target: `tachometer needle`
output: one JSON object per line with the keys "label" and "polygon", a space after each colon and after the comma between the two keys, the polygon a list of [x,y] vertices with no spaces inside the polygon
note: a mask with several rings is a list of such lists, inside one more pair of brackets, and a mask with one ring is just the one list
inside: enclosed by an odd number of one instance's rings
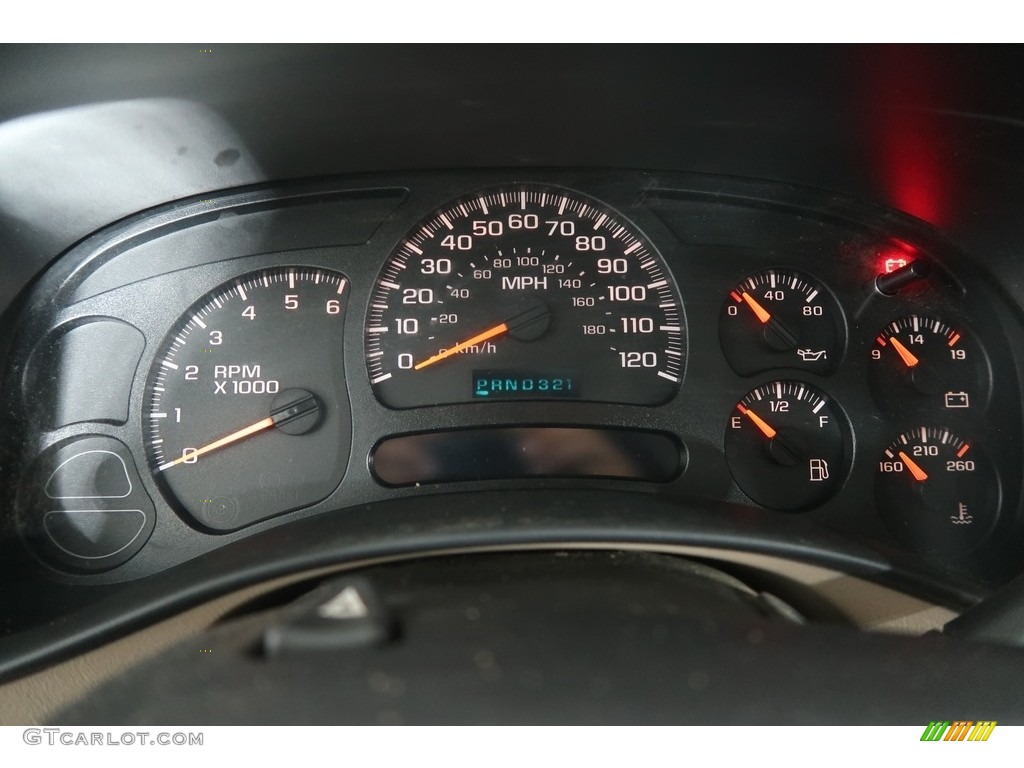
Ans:
{"label": "tachometer needle", "polygon": [[752,310],[762,324],[766,324],[772,319],[772,315],[758,302],[748,292],[744,291],[741,295],[742,298]]}
{"label": "tachometer needle", "polygon": [[898,455],[905,465],[910,471],[915,479],[920,482],[924,482],[928,479],[928,475],[920,466],[907,456],[906,452],[900,451]]}
{"label": "tachometer needle", "polygon": [[504,322],[493,327],[435,355],[422,361],[414,366],[414,370],[420,370],[433,364],[441,361],[468,348],[482,343],[493,338],[508,332],[509,326]]}
{"label": "tachometer needle", "polygon": [[158,467],[158,471],[164,471],[184,462],[218,449],[238,441],[276,425],[273,416],[269,416],[195,450],[187,453],[177,459],[163,464]]}
{"label": "tachometer needle", "polygon": [[743,414],[749,417],[762,433],[769,439],[774,439],[778,432],[754,412],[741,404],[737,404],[737,409]]}
{"label": "tachometer needle", "polygon": [[907,367],[913,368],[920,362],[918,358],[894,336],[889,339]]}

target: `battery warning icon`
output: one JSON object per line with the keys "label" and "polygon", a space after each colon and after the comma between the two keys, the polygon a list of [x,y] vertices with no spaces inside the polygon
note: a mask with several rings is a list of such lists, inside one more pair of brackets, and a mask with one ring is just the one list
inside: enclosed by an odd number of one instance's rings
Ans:
{"label": "battery warning icon", "polygon": [[945,392],[944,399],[945,407],[950,409],[957,408],[970,408],[968,392],[960,391],[958,392]]}

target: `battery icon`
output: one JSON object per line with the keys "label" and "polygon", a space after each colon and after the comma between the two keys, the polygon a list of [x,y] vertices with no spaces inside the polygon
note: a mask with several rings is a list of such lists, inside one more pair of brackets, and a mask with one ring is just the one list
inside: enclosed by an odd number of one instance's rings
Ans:
{"label": "battery icon", "polygon": [[961,391],[959,392],[947,392],[944,396],[946,408],[969,408],[969,398],[968,393]]}

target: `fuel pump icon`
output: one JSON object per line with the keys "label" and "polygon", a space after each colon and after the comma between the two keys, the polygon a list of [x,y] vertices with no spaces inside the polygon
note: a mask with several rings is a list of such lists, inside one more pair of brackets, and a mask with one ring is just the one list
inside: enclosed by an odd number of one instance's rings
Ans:
{"label": "fuel pump icon", "polygon": [[829,478],[829,470],[827,461],[822,458],[809,458],[809,480],[812,482],[823,482]]}

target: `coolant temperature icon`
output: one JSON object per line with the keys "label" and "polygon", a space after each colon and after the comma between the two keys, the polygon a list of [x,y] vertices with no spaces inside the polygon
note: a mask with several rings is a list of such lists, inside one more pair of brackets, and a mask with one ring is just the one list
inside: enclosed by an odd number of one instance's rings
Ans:
{"label": "coolant temperature icon", "polygon": [[958,506],[958,515],[950,516],[951,522],[956,525],[968,525],[973,523],[974,517],[967,513],[967,506],[961,502]]}

